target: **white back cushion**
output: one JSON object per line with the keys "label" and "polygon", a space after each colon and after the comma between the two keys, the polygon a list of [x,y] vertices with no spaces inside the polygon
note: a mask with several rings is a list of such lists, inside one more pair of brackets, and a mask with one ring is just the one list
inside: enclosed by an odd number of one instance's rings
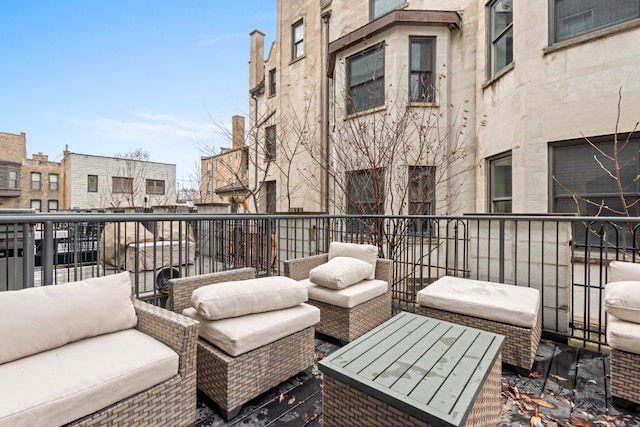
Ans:
{"label": "white back cushion", "polygon": [[58,285],[37,287],[14,291],[0,292],[0,336],[2,340],[0,347],[0,364],[61,346],[85,338],[109,333],[134,327],[138,322],[131,298],[132,290],[128,271],[127,272]]}
{"label": "white back cushion", "polygon": [[621,281],[617,282],[606,283],[604,292],[605,296],[604,299],[605,309],[607,313],[625,321],[636,323],[640,323],[640,281]]}
{"label": "white back cushion", "polygon": [[330,260],[336,257],[352,257],[366,262],[373,266],[373,273],[367,278],[374,279],[375,277],[375,269],[378,256],[378,246],[367,244],[360,244],[337,242],[331,242],[328,253],[328,259]]}
{"label": "white back cushion", "polygon": [[640,264],[630,262],[616,261],[612,261],[609,265],[609,271],[610,273],[608,279],[609,282],[633,281],[640,281]]}
{"label": "white back cushion", "polygon": [[293,279],[281,276],[272,276],[253,279],[219,283],[203,286],[193,291],[191,298],[192,307],[196,309],[199,315],[208,320],[215,320],[277,310],[292,307],[307,301],[308,293],[306,288]]}
{"label": "white back cushion", "polygon": [[374,268],[371,264],[356,258],[344,257],[334,257],[326,263],[320,265],[312,269],[309,273],[309,277],[310,281],[320,286],[331,289],[342,289],[360,282],[370,277],[372,273],[375,273]]}

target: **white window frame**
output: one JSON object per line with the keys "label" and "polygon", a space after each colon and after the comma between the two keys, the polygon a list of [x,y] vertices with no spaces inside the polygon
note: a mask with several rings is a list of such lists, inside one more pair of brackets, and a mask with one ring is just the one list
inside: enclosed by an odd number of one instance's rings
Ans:
{"label": "white window frame", "polygon": [[[410,102],[426,102],[430,103],[435,102],[435,73],[434,73],[436,53],[436,37],[409,37],[409,98]],[[426,67],[420,59],[425,52],[424,50],[429,50],[431,67]],[[419,57],[415,58],[414,46],[420,46]],[[429,49],[423,49],[428,45]]]}
{"label": "white window frame", "polygon": [[292,55],[292,61],[294,61],[301,58],[305,55],[304,50],[304,20],[301,19],[292,25],[291,29]]}
{"label": "white window frame", "polygon": [[49,190],[53,191],[57,191],[59,188],[59,175],[54,173],[50,173],[52,174],[49,174]]}
{"label": "white window frame", "polygon": [[32,172],[31,175],[31,189],[33,190],[37,190],[41,189],[41,173],[39,172]]}
{"label": "white window frame", "polygon": [[[513,63],[513,0],[493,0],[487,6],[487,15],[488,19],[487,32],[488,37],[487,64],[488,79],[493,78],[506,68]],[[501,13],[509,13],[507,9],[511,8],[511,21],[503,28],[499,31],[496,31],[496,13],[498,13],[498,6],[505,11]],[[503,63],[497,63],[501,58]],[[505,52],[500,52],[502,48]],[[505,45],[502,45],[503,41]]]}
{"label": "white window frame", "polygon": [[[488,159],[489,180],[488,184],[489,192],[489,209],[490,213],[512,213],[513,207],[512,203],[513,197],[512,179],[513,175],[512,156],[511,151]],[[508,165],[509,181],[506,180],[506,175],[502,174],[502,180],[498,180],[499,173],[498,168],[506,168]],[[502,194],[497,194],[499,192]]]}

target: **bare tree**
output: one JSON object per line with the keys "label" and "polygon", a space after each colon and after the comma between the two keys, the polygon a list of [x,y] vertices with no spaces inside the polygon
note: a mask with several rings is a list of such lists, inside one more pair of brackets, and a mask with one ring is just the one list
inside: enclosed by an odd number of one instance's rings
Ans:
{"label": "bare tree", "polygon": [[[330,202],[335,212],[359,216],[346,221],[347,230],[377,246],[389,257],[396,257],[410,235],[431,236],[431,222],[424,215],[445,214],[450,212],[462,185],[462,175],[473,169],[473,148],[466,132],[469,110],[451,105],[437,106],[439,81],[445,77],[441,75],[428,86],[421,87],[428,103],[412,104],[407,93],[387,86],[387,94],[383,108],[376,109],[370,105],[364,106],[362,114],[353,102],[380,102],[380,89],[385,82],[375,80],[364,90],[367,96],[364,101],[345,89],[335,91],[340,94],[334,105],[334,119],[330,142],[331,146],[328,160],[323,149],[316,144],[305,144],[305,149],[312,152],[311,158],[317,159],[319,169],[330,176]],[[360,218],[364,215],[392,215],[397,219],[388,220],[384,228],[382,220],[373,218]],[[422,218],[396,218],[403,215],[423,215]],[[347,101],[340,102],[341,97]]]}
{"label": "bare tree", "polygon": [[[602,172],[598,180],[601,186],[614,189],[613,196],[601,197],[586,196],[567,186],[561,179],[554,175],[552,179],[566,192],[570,194],[575,204],[578,215],[597,216],[636,217],[637,207],[640,202],[640,198],[637,194],[638,183],[640,176],[637,172],[640,153],[637,142],[634,141],[640,122],[635,122],[631,131],[621,133],[619,129],[621,116],[622,89],[619,89],[616,116],[613,137],[613,143],[611,149],[604,149],[602,145],[581,133],[583,140],[593,151],[592,159],[597,168]],[[633,238],[636,234],[632,223],[626,225],[628,234]]]}

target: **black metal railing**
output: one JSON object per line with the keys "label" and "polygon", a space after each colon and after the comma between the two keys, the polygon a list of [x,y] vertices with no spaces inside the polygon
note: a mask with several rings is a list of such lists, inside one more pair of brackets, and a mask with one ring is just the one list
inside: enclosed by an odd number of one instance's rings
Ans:
{"label": "black metal railing", "polygon": [[[125,271],[130,271],[135,295],[162,305],[166,300],[167,279],[248,266],[255,267],[259,275],[281,275],[284,260],[326,252],[330,241],[369,243],[379,246],[380,256],[394,260],[393,302],[395,310],[413,310],[417,292],[441,276],[450,275],[534,287],[543,293],[543,332],[558,339],[606,346],[606,317],[603,307],[603,292],[607,279],[607,265],[612,260],[637,261],[640,219],[536,215],[396,216],[275,215],[153,214],[62,214],[0,214],[0,291],[55,284]],[[416,221],[429,226],[415,229]]]}

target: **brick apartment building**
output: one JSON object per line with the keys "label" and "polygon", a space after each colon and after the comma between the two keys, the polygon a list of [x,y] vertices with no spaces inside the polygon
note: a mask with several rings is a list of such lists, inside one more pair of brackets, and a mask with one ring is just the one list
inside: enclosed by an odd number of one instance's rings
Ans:
{"label": "brick apartment building", "polygon": [[26,134],[22,133],[18,135],[0,132],[0,193],[0,208],[30,208],[40,212],[54,212],[61,209],[62,189],[61,190],[62,172],[61,163],[49,161],[48,156],[41,153],[34,154],[31,159],[27,158],[26,149]]}
{"label": "brick apartment building", "polygon": [[176,205],[176,165],[154,162],[72,153],[65,149],[61,163],[50,161],[47,155],[40,153],[34,154],[31,158],[27,158],[26,134],[22,133],[18,135],[0,132],[0,208],[22,208],[33,209],[39,212],[53,212],[67,210],[119,210],[171,205]]}

